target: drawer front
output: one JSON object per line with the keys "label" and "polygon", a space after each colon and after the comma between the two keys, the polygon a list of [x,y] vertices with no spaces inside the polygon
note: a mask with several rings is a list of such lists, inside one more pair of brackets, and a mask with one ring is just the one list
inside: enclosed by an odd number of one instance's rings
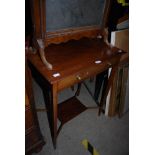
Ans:
{"label": "drawer front", "polygon": [[67,77],[58,82],[58,89],[59,91],[71,86],[75,84],[79,83],[88,78],[92,77],[101,72],[105,70],[106,69],[108,69],[111,65],[111,63],[106,63],[102,64],[97,64],[92,66],[88,68],[73,75]]}
{"label": "drawer front", "polygon": [[88,78],[95,76],[100,73],[114,65],[118,64],[119,60],[119,57],[117,60],[116,57],[112,58],[110,60],[103,62],[99,64],[95,64],[86,69],[83,70],[73,75],[67,77],[58,82],[58,89],[59,91],[71,86],[75,84],[79,83]]}

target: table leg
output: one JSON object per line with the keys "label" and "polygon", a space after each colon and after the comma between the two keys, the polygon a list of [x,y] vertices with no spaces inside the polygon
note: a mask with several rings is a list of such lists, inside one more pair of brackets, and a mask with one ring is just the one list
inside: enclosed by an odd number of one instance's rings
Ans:
{"label": "table leg", "polygon": [[108,78],[108,70],[107,70],[101,73],[96,76],[95,88],[94,97],[97,102],[99,97],[99,96],[102,85],[103,83],[103,90],[104,92],[107,84]]}
{"label": "table leg", "polygon": [[56,145],[57,131],[57,116],[58,102],[58,94],[57,83],[56,83],[51,86],[51,91],[52,95],[51,93],[52,98],[51,102],[52,101],[51,105],[52,103],[52,113],[53,111],[52,116],[52,124],[51,131],[52,133],[53,145],[56,150]]}
{"label": "table leg", "polygon": [[79,96],[81,88],[82,83],[78,83],[78,87],[76,92],[75,95],[75,96]]}
{"label": "table leg", "polygon": [[111,73],[109,77],[107,85],[105,91],[102,91],[102,97],[101,98],[99,111],[98,115],[100,115],[104,104],[105,104],[107,95],[108,95],[108,93],[113,82],[116,72],[118,68],[117,64],[115,67],[114,65],[111,71]]}

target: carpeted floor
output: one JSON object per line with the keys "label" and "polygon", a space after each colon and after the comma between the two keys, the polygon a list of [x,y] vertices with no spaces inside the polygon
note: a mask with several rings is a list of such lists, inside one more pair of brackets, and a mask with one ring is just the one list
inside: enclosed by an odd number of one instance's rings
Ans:
{"label": "carpeted floor", "polygon": [[[64,125],[57,139],[57,148],[58,149],[54,150],[48,123],[47,116],[45,112],[38,112],[39,122],[42,134],[46,143],[43,148],[39,153],[32,155],[91,155],[84,147],[81,143],[83,139],[87,139],[99,153],[101,155],[129,155],[129,112],[125,113],[123,117],[120,120],[118,117],[112,118],[108,118],[102,114],[99,118],[97,109],[88,109]],[[36,107],[44,107],[44,102],[42,92],[39,86],[33,81],[35,99],[36,103]],[[95,106],[94,102],[84,87],[82,86],[81,92],[78,98],[84,104],[87,106]],[[63,101],[74,95],[74,93],[71,89],[67,89],[59,94],[59,102]],[[90,83],[92,91],[94,87],[92,82]]]}

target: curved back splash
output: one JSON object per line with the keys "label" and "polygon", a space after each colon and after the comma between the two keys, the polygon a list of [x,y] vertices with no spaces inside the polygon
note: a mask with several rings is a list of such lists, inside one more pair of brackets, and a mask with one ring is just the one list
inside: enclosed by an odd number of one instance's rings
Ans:
{"label": "curved back splash", "polygon": [[107,0],[46,0],[46,5],[45,3],[46,9],[46,32],[51,32],[58,31],[64,29],[76,28],[80,27],[89,26],[98,26],[100,27],[103,21],[102,22],[104,12],[104,8],[105,2]]}

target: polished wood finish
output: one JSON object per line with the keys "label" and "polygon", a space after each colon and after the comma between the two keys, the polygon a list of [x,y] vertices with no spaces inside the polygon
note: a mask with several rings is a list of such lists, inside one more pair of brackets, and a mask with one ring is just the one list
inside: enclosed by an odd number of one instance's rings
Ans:
{"label": "polished wood finish", "polygon": [[[46,48],[46,52],[47,56],[49,62],[53,62],[53,70],[49,71],[40,59],[39,55],[29,54],[28,59],[29,65],[33,73],[35,72],[37,78],[42,78],[41,83],[44,88],[46,84],[49,90],[51,95],[50,100],[48,100],[49,104],[48,108],[51,112],[50,114],[51,118],[49,122],[51,127],[51,133],[53,141],[54,147],[56,149],[56,138],[60,130],[57,130],[57,118],[59,114],[58,99],[58,93],[64,89],[69,87],[77,83],[81,83],[85,79],[95,76],[100,73],[104,72],[106,70],[111,66],[114,73],[112,74],[108,83],[108,87],[106,91],[108,91],[113,81],[113,75],[117,69],[118,63],[120,58],[125,52],[120,52],[118,48],[113,47],[113,48],[109,47],[106,43],[104,43],[103,39],[92,39],[84,38],[77,41],[73,40],[68,42],[57,45],[56,44],[52,44]],[[102,111],[103,101],[100,107],[100,112]],[[59,76],[55,77],[52,75],[59,73]],[[102,102],[106,96],[103,93]],[[96,61],[100,61],[100,63],[95,63]],[[63,120],[62,118],[59,119]]]}
{"label": "polished wood finish", "polygon": [[[88,34],[86,33],[92,32],[92,33],[96,31],[97,32],[101,34],[99,35],[103,35],[101,33],[107,25],[108,17],[110,9],[111,4],[111,0],[105,0],[105,4],[106,3],[104,7],[105,11],[103,11],[103,15],[102,24],[101,26],[85,26],[83,27],[62,29],[58,31],[52,32],[46,32],[46,12],[45,8],[46,4],[46,0],[32,0],[31,7],[32,5],[32,12],[34,28],[34,35],[36,39],[43,39],[46,43],[46,39],[50,40],[51,37],[51,41],[47,41],[54,44],[55,40],[53,40],[53,38],[58,39],[56,38],[60,38],[60,36],[68,36],[66,37],[70,40],[75,38],[76,40],[77,38],[77,34],[82,37],[86,37]],[[61,41],[56,41],[57,43],[60,42],[59,43],[63,42],[63,38],[59,40]],[[91,35],[91,34],[89,35],[90,37]],[[45,45],[48,46],[48,44]],[[73,35],[76,34],[75,36]]]}
{"label": "polished wood finish", "polygon": [[72,119],[78,115],[82,112],[86,110],[87,108],[88,107],[84,106],[75,96],[67,100],[62,103],[61,102],[58,106],[59,111],[58,109],[58,119],[62,122],[60,123],[64,124]]}
{"label": "polished wood finish", "polygon": [[31,4],[32,8],[32,17],[34,32],[34,36],[33,41],[35,48],[37,48],[39,52],[41,59],[45,65],[49,70],[52,70],[53,68],[53,62],[49,62],[45,53],[45,48],[51,44],[52,43],[58,44],[64,42],[66,42],[72,39],[77,40],[78,40],[84,37],[91,38],[96,38],[97,36],[102,37],[106,36],[105,35],[104,29],[107,27],[107,23],[110,9],[111,4],[111,0],[105,0],[105,4],[103,9],[104,9],[103,13],[102,24],[100,25],[86,26],[74,28],[70,28],[62,29],[52,32],[47,32],[46,29],[46,0],[32,0]]}
{"label": "polished wood finish", "polygon": [[[118,52],[118,48],[112,48],[112,49],[104,43],[102,39],[91,39],[83,38],[82,40],[76,41],[72,40],[66,43],[63,43],[58,45],[52,44],[48,47],[46,48],[46,52],[47,58],[49,62],[53,62],[53,69],[52,71],[48,70],[44,64],[40,61],[40,59],[39,55],[32,55],[28,58],[29,60],[38,71],[41,75],[42,74],[47,81],[52,84],[56,82],[60,81],[58,85],[58,90],[61,90],[65,88],[63,84],[68,85],[67,87],[69,86],[71,82],[70,81],[78,83],[82,80],[95,75],[103,71],[107,68],[108,68],[112,65],[116,64],[117,60],[117,59],[123,52],[122,53]],[[94,63],[96,60],[100,60],[103,62],[99,64]],[[52,76],[56,73],[60,73],[60,76],[56,77]],[[78,74],[82,78],[81,80],[77,78]]]}
{"label": "polished wood finish", "polygon": [[32,16],[33,28],[33,34],[34,38],[41,38],[41,23],[40,19],[41,19],[40,13],[40,9],[39,0],[32,0],[31,3],[31,12]]}
{"label": "polished wood finish", "polygon": [[65,101],[58,105],[58,119],[59,119],[61,123],[58,129],[57,134],[58,135],[64,124],[72,119],[78,115],[83,112],[88,108],[82,104],[74,95],[73,97]]}
{"label": "polished wood finish", "polygon": [[45,45],[46,47],[52,43],[59,44],[65,42],[66,42],[72,39],[74,40],[78,40],[84,37],[91,38],[95,38],[103,33],[100,28],[99,26],[87,26],[83,27],[73,28],[61,30],[53,32],[47,32],[46,35]]}
{"label": "polished wood finish", "polygon": [[57,95],[58,91],[58,85],[59,84],[55,83],[51,86],[51,90],[52,102],[53,103],[52,106],[53,117],[51,118],[53,118],[52,123],[53,128],[51,128],[53,140],[54,148],[56,148],[56,144],[57,132],[57,117],[58,109],[57,111],[58,97]]}
{"label": "polished wood finish", "polygon": [[[40,53],[35,55],[30,54],[28,58],[29,66],[34,77],[36,79],[40,82],[43,88],[43,93],[45,97],[45,101],[49,104],[46,105],[48,111],[48,116],[54,148],[56,148],[56,139],[62,127],[62,125],[74,117],[81,112],[85,110],[85,107],[83,106],[74,98],[58,106],[58,93],[66,88],[71,87],[75,84],[79,84],[78,89],[75,95],[79,95],[80,85],[85,79],[93,77],[101,73],[110,68],[112,68],[112,74],[108,83],[105,91],[106,95],[102,94],[102,100],[100,106],[96,108],[98,108],[100,113],[103,109],[103,102],[112,83],[114,74],[117,69],[118,63],[120,59],[124,52],[120,51],[115,47],[111,47],[108,42],[107,25],[108,18],[111,2],[111,0],[105,0],[103,15],[103,20],[101,25],[91,25],[87,26],[62,29],[52,32],[46,32],[46,10],[45,8],[46,4],[46,0],[33,0],[32,10],[33,14],[33,19],[35,31],[34,32],[34,44]],[[61,124],[57,130],[57,118],[60,118]],[[72,108],[73,105],[78,108]],[[73,111],[69,112],[71,107]]]}

